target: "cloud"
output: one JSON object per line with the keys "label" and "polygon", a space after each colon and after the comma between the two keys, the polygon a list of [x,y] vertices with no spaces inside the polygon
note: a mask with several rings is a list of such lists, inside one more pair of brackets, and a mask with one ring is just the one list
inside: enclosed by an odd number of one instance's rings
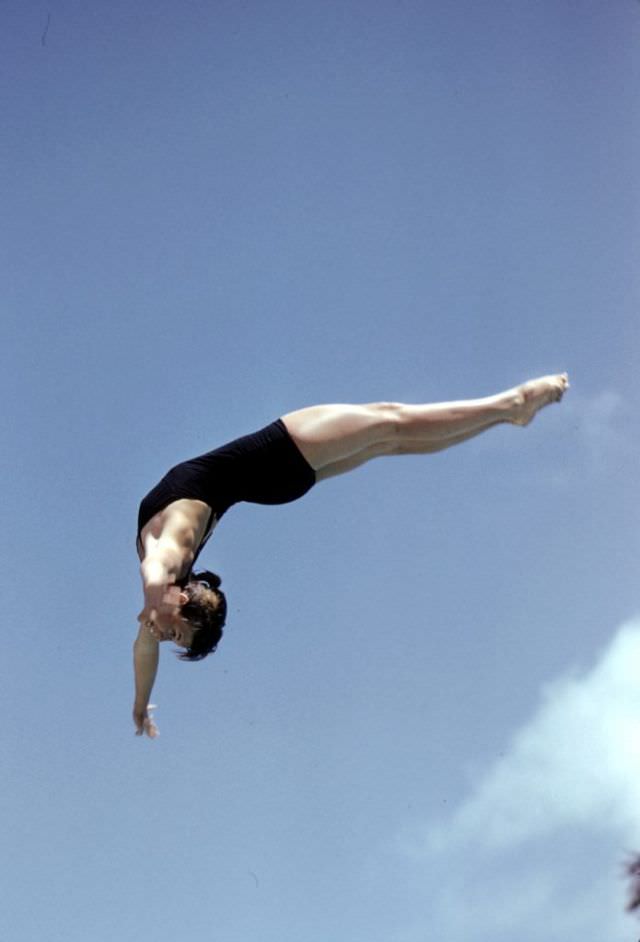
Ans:
{"label": "cloud", "polygon": [[[599,482],[603,476],[625,469],[638,460],[640,450],[633,416],[623,396],[612,388],[586,394],[572,386],[559,405],[552,405],[544,409],[518,439],[516,447],[514,436],[504,429],[502,434],[477,436],[466,448],[479,455],[502,449],[516,460],[519,455],[522,460],[521,477],[529,484],[544,482],[552,486],[567,489],[585,481],[585,476]],[[545,446],[541,451],[540,444],[544,440]]]}
{"label": "cloud", "polygon": [[616,391],[610,389],[589,395],[570,391],[563,405],[568,420],[575,427],[592,469],[598,471],[610,466],[611,462],[627,457],[636,452],[635,436],[628,428],[628,415],[623,397]]}
{"label": "cloud", "polygon": [[430,888],[428,934],[416,928],[413,939],[439,938],[451,942],[540,942],[613,942],[628,939],[636,926],[623,912],[625,888],[621,878],[626,853],[640,848],[640,625],[640,620],[623,626],[591,670],[566,676],[547,687],[532,719],[515,734],[504,756],[479,780],[468,797],[446,818],[429,823],[409,851]]}

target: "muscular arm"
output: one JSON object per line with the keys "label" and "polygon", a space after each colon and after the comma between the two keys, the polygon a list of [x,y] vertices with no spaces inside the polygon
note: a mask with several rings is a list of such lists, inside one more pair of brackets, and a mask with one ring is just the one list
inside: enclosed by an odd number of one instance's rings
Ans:
{"label": "muscular arm", "polygon": [[135,691],[133,715],[137,736],[145,733],[153,739],[159,734],[150,711],[149,703],[159,664],[159,640],[150,632],[147,622],[153,623],[157,629],[158,621],[175,608],[175,594],[170,590],[175,577],[178,558],[171,545],[157,543],[148,557],[141,562],[141,573],[144,595],[144,607],[139,616],[140,627],[133,648]]}
{"label": "muscular arm", "polygon": [[[143,583],[144,607],[139,616],[140,627],[134,646],[135,697],[133,715],[137,733],[155,737],[158,733],[150,713],[149,702],[159,663],[159,639],[167,639],[172,620],[178,615],[180,603],[180,590],[175,584],[178,574],[185,571],[194,558],[197,530],[205,524],[198,521],[190,506],[201,502],[185,502],[187,508],[177,506],[163,519],[161,527],[146,534],[143,543],[139,548],[141,559],[140,571]],[[198,508],[201,517],[208,513],[207,505],[202,504],[203,510]],[[153,631],[149,630],[147,623],[153,624]]]}
{"label": "muscular arm", "polygon": [[163,613],[166,608],[165,597],[170,586],[174,584],[178,572],[182,564],[183,554],[178,546],[172,541],[158,541],[151,549],[142,562],[140,568],[143,586],[145,605],[141,616],[148,620],[154,620],[158,613]]}
{"label": "muscular arm", "polygon": [[151,633],[146,623],[151,622],[157,623],[158,617],[166,614],[167,609],[174,605],[173,599],[169,602],[169,588],[174,581],[180,560],[178,549],[172,541],[158,541],[150,547],[150,553],[142,560],[140,570],[143,584],[144,598],[144,607],[139,616],[140,627],[133,648],[135,691],[133,715],[137,736],[145,733],[153,739],[159,734],[151,714],[149,703],[159,664],[159,641]]}

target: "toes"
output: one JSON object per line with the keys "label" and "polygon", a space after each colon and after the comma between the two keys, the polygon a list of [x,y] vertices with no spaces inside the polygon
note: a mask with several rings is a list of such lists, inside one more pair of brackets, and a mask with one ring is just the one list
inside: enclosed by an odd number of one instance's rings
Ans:
{"label": "toes", "polygon": [[553,388],[551,401],[559,402],[562,398],[569,384],[568,381],[568,373],[563,373],[555,377],[553,383]]}
{"label": "toes", "polygon": [[567,374],[562,374],[559,386],[558,387],[556,401],[560,401],[562,398],[568,387],[568,379]]}

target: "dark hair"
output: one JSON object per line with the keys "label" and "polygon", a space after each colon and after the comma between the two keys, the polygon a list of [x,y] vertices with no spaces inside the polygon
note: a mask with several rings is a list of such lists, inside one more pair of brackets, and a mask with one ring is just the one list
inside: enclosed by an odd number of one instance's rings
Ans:
{"label": "dark hair", "polygon": [[181,607],[181,615],[195,629],[191,646],[179,655],[180,659],[190,661],[201,660],[214,651],[222,636],[227,610],[226,595],[220,590],[221,578],[208,570],[197,573],[191,573],[183,591],[188,595],[188,599]]}

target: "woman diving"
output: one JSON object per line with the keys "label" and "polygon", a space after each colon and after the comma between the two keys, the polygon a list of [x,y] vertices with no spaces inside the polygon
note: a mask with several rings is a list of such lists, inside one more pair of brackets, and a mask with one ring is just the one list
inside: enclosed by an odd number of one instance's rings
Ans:
{"label": "woman diving", "polygon": [[226,602],[218,576],[208,571],[194,572],[197,557],[223,514],[235,503],[242,501],[264,504],[288,503],[302,496],[319,481],[354,469],[373,458],[385,455],[430,454],[472,438],[499,423],[526,426],[541,407],[561,399],[569,383],[565,373],[535,379],[501,393],[480,399],[418,405],[384,402],[356,405],[333,404],[313,406],[286,414],[262,430],[174,466],[142,500],[139,511],[137,544],[144,594],[144,608],[138,617],[139,629],[134,646],[135,697],[133,716],[137,734],[157,735],[149,701],[158,668],[160,642],[172,641],[182,650],[181,659],[198,660],[215,650],[221,637],[226,613]]}

